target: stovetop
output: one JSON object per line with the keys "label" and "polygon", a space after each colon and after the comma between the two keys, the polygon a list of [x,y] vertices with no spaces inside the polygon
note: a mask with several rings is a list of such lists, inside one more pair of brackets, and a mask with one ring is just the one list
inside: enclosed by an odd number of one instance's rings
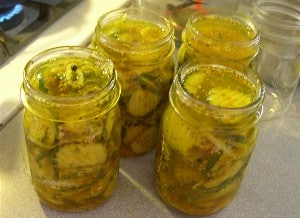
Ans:
{"label": "stovetop", "polygon": [[15,54],[23,47],[46,28],[51,24],[58,19],[69,10],[81,0],[33,0],[29,1],[23,0],[16,1],[8,0],[0,1],[0,65],[6,61],[9,57]]}

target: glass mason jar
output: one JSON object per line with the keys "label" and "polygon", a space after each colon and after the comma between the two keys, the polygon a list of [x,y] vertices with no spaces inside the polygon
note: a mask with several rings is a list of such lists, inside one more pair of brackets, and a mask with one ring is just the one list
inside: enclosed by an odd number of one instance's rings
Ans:
{"label": "glass mason jar", "polygon": [[214,213],[220,210],[230,203],[238,191],[257,138],[257,123],[261,115],[264,90],[262,84],[254,72],[244,66],[236,66],[232,64],[226,64],[221,61],[217,63],[202,59],[200,63],[188,62],[180,68],[171,88],[169,95],[170,103],[164,112],[161,121],[161,143],[156,153],[155,165],[156,171],[156,185],[163,202],[189,215],[205,215]]}
{"label": "glass mason jar", "polygon": [[44,51],[31,59],[25,67],[23,84],[21,90],[21,97],[25,107],[24,116],[24,126],[27,151],[33,186],[41,200],[50,206],[58,210],[73,212],[86,210],[98,206],[111,196],[116,186],[119,168],[121,132],[119,120],[120,114],[117,102],[120,95],[120,86],[116,78],[116,73],[110,60],[89,49],[81,47],[59,47]]}
{"label": "glass mason jar", "polygon": [[121,155],[126,157],[145,154],[153,148],[157,142],[159,121],[165,105],[168,99],[167,94],[173,78],[174,72],[174,60],[173,56],[175,48],[174,33],[172,26],[166,18],[146,9],[132,8],[128,8],[109,12],[98,19],[98,23],[95,29],[92,45],[98,52],[108,57],[114,62],[114,66],[118,73],[118,79],[121,84],[122,90],[119,102],[121,113],[122,130]]}
{"label": "glass mason jar", "polygon": [[253,24],[252,21],[245,17],[225,11],[214,9],[207,11],[201,11],[194,13],[190,16],[182,35],[182,43],[179,48],[177,60],[178,67],[188,60],[199,58],[204,58],[225,59],[223,60],[238,62],[245,65],[249,65],[259,51],[259,35],[258,31]]}
{"label": "glass mason jar", "polygon": [[253,62],[253,69],[257,71],[265,86],[266,90],[264,105],[264,112],[262,120],[268,120],[277,118],[283,115],[288,109],[291,103],[295,91],[299,82],[300,74],[300,1],[292,0],[278,1],[280,0],[256,0],[252,7],[251,14],[252,19],[260,30],[261,39],[259,53]]}

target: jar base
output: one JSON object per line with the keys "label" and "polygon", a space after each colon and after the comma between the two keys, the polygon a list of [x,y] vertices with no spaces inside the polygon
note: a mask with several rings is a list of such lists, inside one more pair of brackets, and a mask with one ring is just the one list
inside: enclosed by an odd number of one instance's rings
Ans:
{"label": "jar base", "polygon": [[267,121],[275,119],[280,117],[284,115],[288,109],[289,105],[290,105],[291,99],[288,97],[284,97],[277,94],[276,93],[271,87],[267,87],[266,89],[264,102],[263,104],[264,110],[263,108],[263,113],[261,119],[263,121]]}
{"label": "jar base", "polygon": [[104,198],[102,195],[90,198],[84,201],[83,203],[67,202],[63,204],[57,205],[59,204],[55,204],[47,200],[42,196],[38,193],[37,194],[41,203],[46,206],[61,212],[71,212],[69,213],[76,212],[82,212],[92,210],[102,205],[110,198],[113,193],[115,189],[116,188],[109,190],[109,193],[105,193],[106,196]]}
{"label": "jar base", "polygon": [[[164,195],[162,191],[161,192],[158,186],[157,188],[158,192],[163,202],[170,207],[175,209],[187,215],[200,216],[206,216],[218,213],[231,203],[235,196],[238,191],[239,190],[236,190],[231,193],[226,197],[222,198],[223,204],[219,205],[220,206],[215,205],[207,206],[203,206],[201,207],[200,205],[192,206],[192,205],[188,203],[184,203],[181,198],[172,198],[172,200],[168,201],[164,200],[166,199],[168,194]],[[217,201],[214,203],[218,203]]]}

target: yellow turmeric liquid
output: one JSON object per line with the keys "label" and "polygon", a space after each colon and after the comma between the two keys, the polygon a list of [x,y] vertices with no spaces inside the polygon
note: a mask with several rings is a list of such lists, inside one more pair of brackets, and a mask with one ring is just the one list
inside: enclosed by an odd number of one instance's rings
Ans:
{"label": "yellow turmeric liquid", "polygon": [[[144,154],[153,148],[157,141],[158,124],[167,96],[168,90],[172,80],[174,64],[172,56],[174,46],[172,40],[164,41],[170,32],[170,27],[165,27],[150,21],[131,17],[125,13],[121,17],[106,24],[96,30],[93,45],[98,52],[106,54],[113,61],[118,74],[118,79],[121,84],[122,90],[121,96],[119,102],[122,120],[122,139],[121,152],[122,156],[135,156]],[[107,40],[100,40],[103,38]]]}
{"label": "yellow turmeric liquid", "polygon": [[200,17],[191,23],[183,32],[182,39],[183,43],[179,50],[178,58],[180,65],[187,60],[197,57],[219,58],[227,60],[236,61],[248,65],[258,52],[258,33],[254,28],[241,20],[230,17],[224,17],[216,15],[207,15],[209,16]]}
{"label": "yellow turmeric liquid", "polygon": [[154,42],[161,38],[166,34],[163,29],[159,27],[159,26],[147,21],[140,20],[128,19],[125,16],[117,20],[106,25],[103,29],[103,30],[106,34],[107,35],[112,37],[118,40],[119,41],[130,44],[135,43],[145,43]]}
{"label": "yellow turmeric liquid", "polygon": [[[179,101],[172,100],[173,107],[167,106],[161,121],[161,131],[162,135],[161,144],[156,155],[156,178],[158,190],[163,200],[171,206],[187,214],[196,215],[206,215],[219,211],[231,202],[238,190],[253,149],[257,135],[257,129],[250,121],[239,115],[227,113],[221,116],[216,116],[204,106],[192,109]],[[183,87],[187,94],[193,96],[193,98],[207,105],[222,108],[240,108],[252,104],[257,98],[257,91],[253,83],[241,74],[233,70],[204,66],[189,74],[183,79]],[[195,123],[191,124],[187,119],[188,115]],[[227,130],[227,128],[236,127],[235,131]]]}
{"label": "yellow turmeric liquid", "polygon": [[[24,127],[27,151],[33,185],[40,199],[48,205],[58,210],[71,212],[88,210],[96,207],[103,203],[112,195],[117,183],[119,164],[120,128],[118,124],[120,118],[118,107],[113,108],[106,114],[88,119],[82,119],[82,115],[92,108],[101,107],[101,103],[97,101],[94,107],[81,103],[70,108],[62,107],[49,107],[51,101],[44,107],[29,100],[24,115]],[[96,60],[91,58],[71,57],[61,57],[42,63],[32,69],[32,78],[29,78],[31,87],[47,96],[64,98],[68,100],[77,97],[85,97],[98,92],[107,84],[110,78],[108,71]],[[65,121],[68,117],[72,117],[72,121]],[[33,114],[29,108],[35,108]]]}

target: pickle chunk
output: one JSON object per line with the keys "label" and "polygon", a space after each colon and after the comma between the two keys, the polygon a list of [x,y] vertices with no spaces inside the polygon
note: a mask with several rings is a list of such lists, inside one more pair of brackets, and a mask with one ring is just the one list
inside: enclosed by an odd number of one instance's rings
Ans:
{"label": "pickle chunk", "polygon": [[225,108],[238,108],[243,107],[249,105],[252,101],[251,96],[234,89],[228,88],[219,87],[215,87],[209,91],[208,97],[207,101],[208,99],[209,104],[214,105],[212,106],[217,106]]}
{"label": "pickle chunk", "polygon": [[99,164],[103,164],[106,161],[108,153],[107,149],[104,144],[95,143],[93,144],[72,144],[66,145],[60,148],[56,154],[56,158],[58,167],[61,168],[77,167],[92,166]]}
{"label": "pickle chunk", "polygon": [[160,100],[158,96],[157,95],[152,93],[152,92],[145,89],[137,89],[132,95],[129,101],[128,105],[128,109],[129,113],[135,116],[144,116],[148,114],[154,110],[157,106],[158,105]]}
{"label": "pickle chunk", "polygon": [[24,117],[25,127],[25,131],[28,138],[30,140],[36,144],[42,147],[47,148],[52,148],[56,146],[55,144],[55,140],[57,136],[57,129],[54,123],[40,118],[35,116],[33,116],[29,113],[25,111]]}
{"label": "pickle chunk", "polygon": [[223,108],[239,108],[247,106],[254,102],[257,97],[255,88],[251,82],[241,73],[231,68],[204,66],[200,66],[195,72],[188,74],[184,80],[184,87],[186,91],[196,99],[206,104],[208,103],[210,105]]}
{"label": "pickle chunk", "polygon": [[169,115],[167,116],[163,116],[162,125],[163,134],[165,139],[169,143],[172,148],[178,151],[184,155],[185,154],[194,146],[200,145],[199,144],[199,138],[201,138],[199,131],[195,128],[194,128],[187,123],[178,116],[175,111],[173,111],[171,107],[168,107],[165,113]]}
{"label": "pickle chunk", "polygon": [[158,131],[158,127],[157,126],[153,126],[151,127],[150,127],[137,137],[131,144],[131,150],[137,154],[141,154],[145,153],[151,149],[156,143],[157,139],[156,136]]}

